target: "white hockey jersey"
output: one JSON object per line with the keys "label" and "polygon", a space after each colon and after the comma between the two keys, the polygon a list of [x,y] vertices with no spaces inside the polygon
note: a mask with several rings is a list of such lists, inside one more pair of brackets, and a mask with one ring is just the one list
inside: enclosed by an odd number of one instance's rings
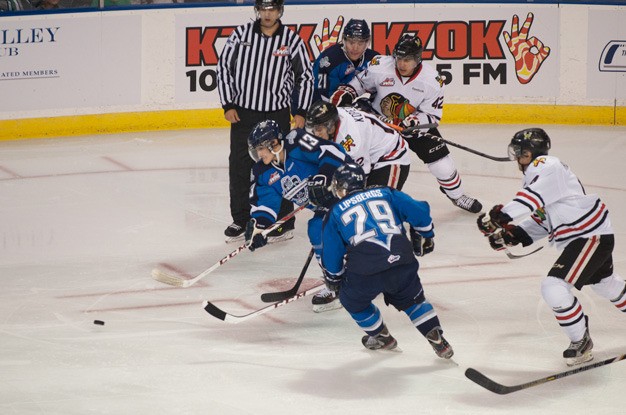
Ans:
{"label": "white hockey jersey", "polygon": [[373,95],[373,107],[397,126],[409,115],[415,112],[418,116],[419,124],[437,123],[442,119],[444,95],[444,83],[443,79],[436,70],[423,61],[421,67],[416,74],[409,78],[400,76],[396,69],[395,60],[392,56],[386,56],[378,55],[372,59],[367,69],[356,76],[348,83],[356,90],[358,97],[366,92]]}
{"label": "white hockey jersey", "polygon": [[333,141],[341,145],[354,161],[363,167],[364,173],[369,174],[373,170],[389,165],[410,165],[410,156],[408,152],[408,144],[396,131],[382,122],[376,117],[370,114],[351,107],[338,107],[339,119],[337,132]]}
{"label": "white hockey jersey", "polygon": [[552,156],[539,156],[528,166],[524,174],[523,187],[516,195],[513,200],[504,206],[502,211],[514,219],[532,213],[530,217],[525,219],[519,224],[529,235],[535,241],[548,235],[550,243],[554,243],[558,249],[562,249],[570,242],[579,237],[588,237],[595,235],[612,234],[613,232],[608,214],[608,209],[598,196],[593,194],[586,194],[582,185],[572,171],[557,158]]}

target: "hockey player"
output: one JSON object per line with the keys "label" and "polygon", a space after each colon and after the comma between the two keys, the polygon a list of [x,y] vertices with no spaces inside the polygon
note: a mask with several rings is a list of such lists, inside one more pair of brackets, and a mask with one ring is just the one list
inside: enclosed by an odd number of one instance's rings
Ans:
{"label": "hockey player", "polygon": [[[313,136],[302,129],[292,130],[284,139],[277,123],[271,119],[256,125],[248,139],[250,156],[256,162],[252,169],[251,186],[250,190],[251,218],[245,228],[245,238],[248,248],[253,251],[267,244],[267,238],[262,235],[262,231],[276,222],[283,197],[298,205],[308,204],[315,213],[308,223],[308,236],[319,262],[321,254],[321,239],[322,219],[327,210],[322,206],[332,204],[332,194],[326,190],[336,168],[346,161],[352,161],[339,145]],[[320,312],[340,308],[341,304],[335,295],[327,290],[322,290],[315,295],[312,300],[314,312]]]}
{"label": "hockey player", "polygon": [[[375,56],[366,70],[355,76],[348,84],[339,86],[331,97],[331,102],[338,106],[350,106],[358,96],[368,93],[373,97],[372,106],[387,122],[401,127],[405,129],[427,124],[438,124],[442,118],[444,97],[444,81],[435,69],[422,61],[422,43],[416,35],[404,34],[394,48],[393,56]],[[425,163],[440,185],[440,189],[457,207],[473,213],[481,212],[482,206],[480,202],[464,193],[461,179],[446,144],[420,134],[416,131],[406,138],[412,151]],[[441,136],[436,127],[427,131],[434,136]]]}
{"label": "hockey player", "polygon": [[[442,334],[441,324],[432,305],[426,300],[418,273],[419,264],[415,257],[426,255],[434,250],[434,230],[428,203],[415,200],[403,192],[387,187],[375,187],[365,188],[365,173],[357,163],[346,163],[335,171],[330,187],[339,200],[331,209],[324,222],[322,260],[328,289],[339,292],[341,303],[366,334],[362,339],[362,345],[371,350],[397,348],[397,342],[386,327],[380,311],[372,302],[381,292],[385,295],[385,302],[405,312],[420,333],[424,335],[438,356],[447,359],[453,356],[453,350]],[[410,225],[411,242],[407,237],[404,226],[405,221]]]}
{"label": "hockey player", "polygon": [[362,166],[367,176],[367,185],[385,185],[401,190],[408,176],[410,168],[410,157],[407,143],[396,131],[388,126],[373,115],[350,107],[337,108],[332,104],[321,100],[314,103],[307,112],[306,121],[306,130],[315,135],[334,142],[340,144],[356,163]]}
{"label": "hockey player", "polygon": [[[520,244],[527,246],[545,237],[562,252],[542,282],[542,295],[545,301],[552,309],[558,323],[570,339],[571,343],[563,353],[567,365],[572,366],[592,360],[593,343],[589,333],[589,320],[572,291],[572,287],[579,290],[588,284],[598,295],[609,300],[622,312],[626,312],[626,283],[613,269],[612,253],[614,246],[614,237],[606,205],[594,194],[587,194],[578,179],[571,170],[556,157],[547,155],[552,145],[550,139],[544,129],[530,128],[516,132],[508,147],[509,158],[516,161],[524,176],[522,186],[512,201],[504,205],[496,205],[486,214],[480,215],[477,222],[480,231],[487,236],[493,249],[500,250]],[[525,217],[518,225],[513,225],[511,221]]]}
{"label": "hockey player", "polygon": [[365,20],[350,19],[345,26],[341,43],[337,43],[327,48],[318,56],[313,65],[313,71],[315,86],[313,100],[323,99],[327,101],[340,84],[346,84],[358,73],[364,70],[374,56],[379,54],[368,47],[370,39],[370,30]]}

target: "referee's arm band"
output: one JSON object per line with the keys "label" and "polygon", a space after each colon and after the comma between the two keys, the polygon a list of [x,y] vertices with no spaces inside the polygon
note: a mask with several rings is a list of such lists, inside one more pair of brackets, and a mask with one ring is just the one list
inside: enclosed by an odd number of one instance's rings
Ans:
{"label": "referee's arm band", "polygon": [[234,104],[230,103],[222,106],[222,107],[224,111],[225,112],[229,111],[228,110],[236,108],[236,106]]}

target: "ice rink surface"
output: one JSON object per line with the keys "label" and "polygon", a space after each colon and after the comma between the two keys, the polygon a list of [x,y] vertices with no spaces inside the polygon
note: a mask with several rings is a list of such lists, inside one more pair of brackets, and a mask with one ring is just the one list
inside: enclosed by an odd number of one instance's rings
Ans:
{"label": "ice rink surface", "polygon": [[[263,306],[259,294],[290,288],[301,269],[309,249],[306,231],[307,211],[298,215],[295,238],[252,253],[245,251],[190,288],[174,288],[152,280],[150,270],[157,267],[191,279],[238,246],[223,243],[223,229],[231,222],[228,205],[228,130],[200,130],[0,142],[0,414],[376,414],[626,414],[626,362],[620,362],[505,396],[495,395],[464,378],[465,368],[474,367],[495,380],[511,386],[567,370],[561,354],[569,342],[540,296],[540,282],[558,255],[552,247],[516,261],[491,250],[475,225],[476,216],[454,207],[438,189],[435,180],[415,156],[405,192],[430,203],[436,228],[436,250],[422,260],[420,273],[427,297],[433,303],[455,352],[454,362],[440,360],[404,315],[376,300],[402,352],[371,352],[361,346],[362,333],[343,309],[315,315],[308,296],[237,326],[216,320],[201,308],[205,298],[232,314],[245,314]],[[626,184],[626,127],[544,126],[554,142],[551,153],[570,165],[590,193],[598,193],[609,207],[616,236],[615,268],[626,277]],[[468,193],[480,199],[486,208],[509,201],[521,185],[521,174],[514,163],[493,161],[450,147]],[[596,362],[626,352],[626,316],[586,287],[577,295],[589,317]],[[504,156],[512,133],[527,126],[453,125],[441,128],[445,138],[496,156]],[[318,284],[319,268],[312,263],[304,285]],[[105,326],[93,325],[95,319],[104,320]]]}

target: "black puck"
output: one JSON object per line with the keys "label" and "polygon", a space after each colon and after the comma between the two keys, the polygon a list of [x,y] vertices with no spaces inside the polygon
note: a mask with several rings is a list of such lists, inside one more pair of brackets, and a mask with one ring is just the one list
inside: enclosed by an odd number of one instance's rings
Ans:
{"label": "black puck", "polygon": [[94,320],[94,322],[93,323],[97,325],[103,325],[105,324],[104,321],[98,320]]}

